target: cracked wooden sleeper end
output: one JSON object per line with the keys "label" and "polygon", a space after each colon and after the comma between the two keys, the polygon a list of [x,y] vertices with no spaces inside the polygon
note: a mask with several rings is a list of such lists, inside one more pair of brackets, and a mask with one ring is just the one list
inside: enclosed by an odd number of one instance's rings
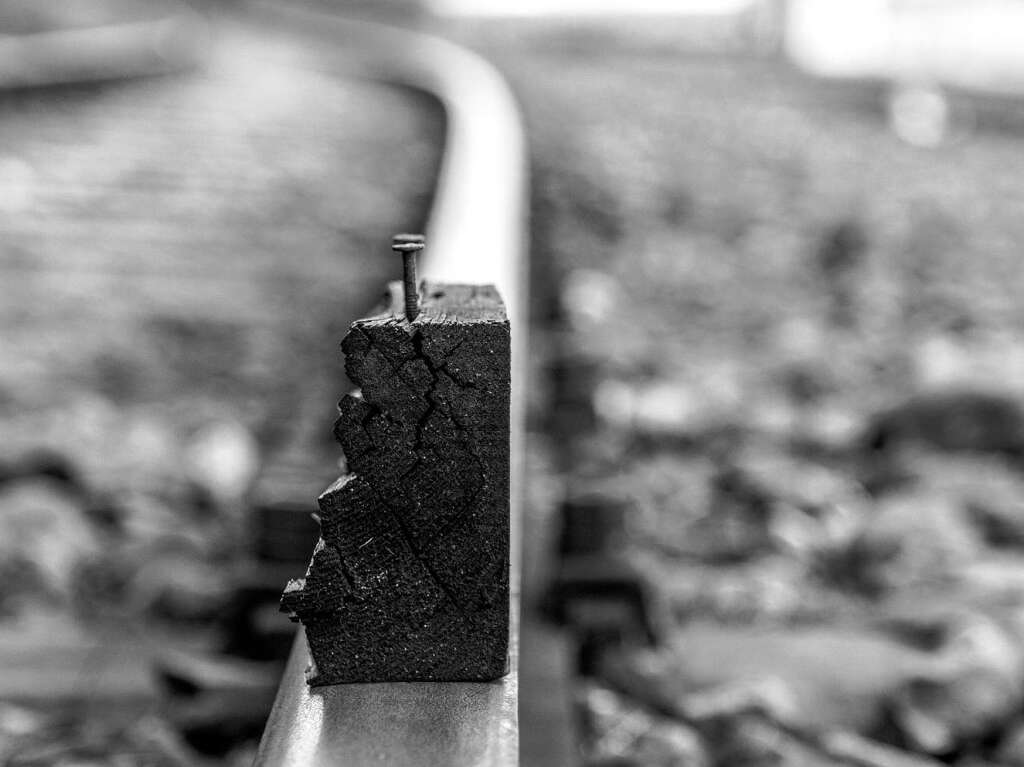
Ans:
{"label": "cracked wooden sleeper end", "polygon": [[282,609],[304,625],[313,663],[306,680],[315,685],[351,682],[429,681],[488,681],[506,674],[509,636],[509,443],[510,339],[505,307],[493,286],[426,283],[419,314],[412,323],[401,318],[405,293],[399,283],[390,286],[390,304],[381,314],[355,322],[342,343],[348,374],[361,393],[343,398],[335,430],[351,473],[331,485],[319,498],[321,535],[304,579],[290,582],[281,599]]}

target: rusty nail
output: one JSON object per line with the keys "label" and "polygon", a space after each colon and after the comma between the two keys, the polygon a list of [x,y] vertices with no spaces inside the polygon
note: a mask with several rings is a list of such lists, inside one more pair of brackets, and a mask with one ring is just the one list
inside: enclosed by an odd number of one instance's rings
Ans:
{"label": "rusty nail", "polygon": [[419,298],[416,274],[416,253],[425,247],[425,237],[421,234],[396,234],[392,239],[392,250],[402,255],[403,261],[403,278],[405,313],[407,320],[411,322],[419,315]]}

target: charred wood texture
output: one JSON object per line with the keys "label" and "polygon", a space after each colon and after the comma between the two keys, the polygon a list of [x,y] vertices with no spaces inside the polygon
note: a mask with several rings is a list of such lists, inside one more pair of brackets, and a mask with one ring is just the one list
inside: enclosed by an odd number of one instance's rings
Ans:
{"label": "charred wood texture", "polygon": [[319,497],[321,535],[305,578],[289,582],[282,599],[282,609],[304,624],[313,662],[306,677],[310,684],[391,681],[478,681],[495,679],[506,673],[509,625],[509,440],[510,328],[501,299],[492,286],[422,284],[419,316],[411,323],[402,316],[402,289],[397,283],[391,288],[391,306],[384,314],[355,322],[342,343],[347,373],[360,390],[342,399],[334,432],[345,452],[349,474],[340,478]]}

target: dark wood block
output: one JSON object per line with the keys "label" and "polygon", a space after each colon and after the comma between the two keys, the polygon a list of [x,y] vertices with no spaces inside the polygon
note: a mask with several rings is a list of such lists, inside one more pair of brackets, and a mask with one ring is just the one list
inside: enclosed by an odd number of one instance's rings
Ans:
{"label": "dark wood block", "polygon": [[314,666],[306,677],[311,684],[384,681],[479,681],[495,679],[506,673],[509,624],[509,430],[510,348],[509,325],[501,299],[492,286],[423,284],[420,315],[411,323],[403,318],[400,286],[392,286],[390,308],[380,315],[355,322],[342,343],[348,375],[361,389],[341,400],[335,433],[344,450],[350,474],[338,480],[319,497],[321,535],[305,578],[288,583],[281,608],[305,625]]}

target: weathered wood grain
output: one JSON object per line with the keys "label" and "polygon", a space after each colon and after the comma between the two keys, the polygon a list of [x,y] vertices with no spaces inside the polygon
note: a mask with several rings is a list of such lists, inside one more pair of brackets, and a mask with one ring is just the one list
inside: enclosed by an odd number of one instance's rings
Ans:
{"label": "weathered wood grain", "polygon": [[290,582],[282,598],[282,608],[305,625],[313,663],[307,680],[312,684],[381,681],[462,681],[495,679],[506,672],[508,643],[510,335],[504,305],[492,286],[423,284],[420,315],[411,323],[402,317],[401,288],[393,285],[389,311],[354,323],[342,344],[348,376],[361,390],[342,399],[335,433],[344,450],[350,474],[339,479],[319,497],[321,536],[305,579]]}

